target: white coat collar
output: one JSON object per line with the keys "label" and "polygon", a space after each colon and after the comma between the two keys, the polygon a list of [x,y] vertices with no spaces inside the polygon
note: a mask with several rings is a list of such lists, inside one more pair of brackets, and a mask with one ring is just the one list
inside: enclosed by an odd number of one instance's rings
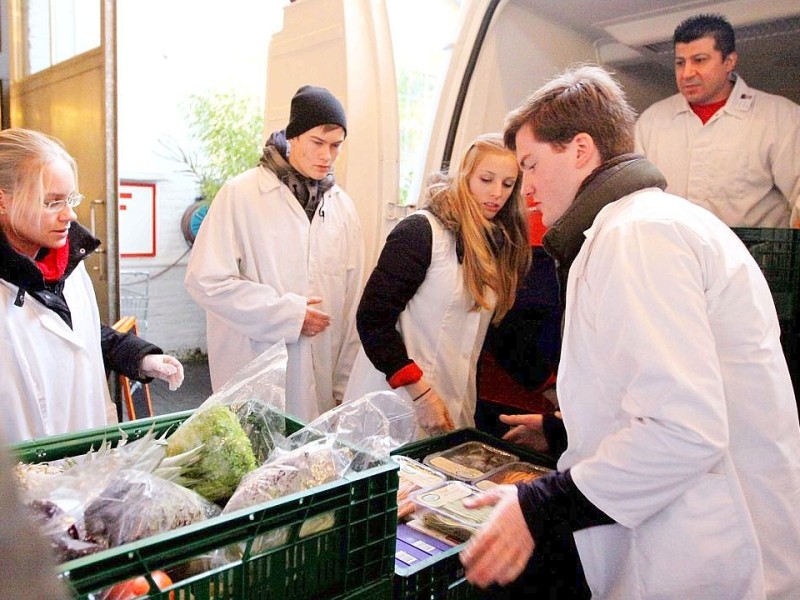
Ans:
{"label": "white coat collar", "polygon": [[[750,108],[755,97],[755,90],[749,87],[741,76],[734,73],[735,83],[733,88],[725,104],[718,112],[724,112],[738,118],[744,118],[745,114]],[[673,116],[688,112],[692,110],[687,100],[682,94],[678,93],[672,97],[675,99]]]}

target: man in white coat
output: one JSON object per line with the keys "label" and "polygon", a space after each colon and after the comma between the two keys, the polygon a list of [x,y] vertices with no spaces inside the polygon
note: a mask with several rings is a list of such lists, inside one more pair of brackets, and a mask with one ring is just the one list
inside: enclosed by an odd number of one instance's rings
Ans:
{"label": "man in white coat", "polygon": [[654,104],[642,114],[636,126],[636,151],[642,153],[663,172],[668,182],[667,191],[685,198],[710,210],[730,227],[800,227],[800,106],[785,98],[749,87],[735,71],[738,59],[735,47],[735,33],[729,22],[721,16],[704,14],[691,17],[682,22],[674,31],[675,76],[679,93]]}
{"label": "man in white coat", "polygon": [[290,119],[286,129],[274,132],[267,141],[260,164],[227,182],[212,202],[194,244],[184,283],[190,295],[206,310],[209,365],[213,390],[218,390],[233,374],[277,341],[285,340],[288,351],[286,411],[307,422],[340,403],[358,347],[355,319],[364,266],[363,237],[353,202],[335,182],[332,169],[346,136],[346,117],[341,103],[327,89],[303,85],[291,100]]}
{"label": "man in white coat", "polygon": [[738,237],[709,211],[663,191],[664,177],[643,156],[632,154],[634,115],[617,83],[600,67],[583,66],[567,72],[539,89],[506,119],[505,140],[516,152],[523,174],[523,192],[536,195],[547,231],[543,244],[566,274],[565,321],[557,391],[569,442],[556,472],[527,484],[499,487],[475,501],[476,505],[497,504],[489,520],[461,554],[468,580],[478,585],[507,584],[519,576],[535,551],[564,530],[573,538],[592,598],[648,599],[725,598],[800,598],[800,426],[789,373],[779,340],[779,325],[770,291],[761,271]]}

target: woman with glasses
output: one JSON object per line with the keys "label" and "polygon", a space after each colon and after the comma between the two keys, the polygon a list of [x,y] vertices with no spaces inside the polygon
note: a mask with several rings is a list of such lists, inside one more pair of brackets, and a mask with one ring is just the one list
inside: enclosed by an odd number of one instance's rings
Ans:
{"label": "woman with glasses", "polygon": [[174,390],[183,380],[182,364],[159,348],[131,334],[121,334],[101,324],[94,291],[83,261],[101,243],[77,222],[74,210],[84,197],[77,192],[77,171],[75,161],[56,139],[31,130],[9,129],[0,132],[0,356],[0,404],[4,412],[2,423],[8,443],[102,426],[116,421],[116,410],[110,398],[105,367],[144,382],[156,377],[167,381]]}

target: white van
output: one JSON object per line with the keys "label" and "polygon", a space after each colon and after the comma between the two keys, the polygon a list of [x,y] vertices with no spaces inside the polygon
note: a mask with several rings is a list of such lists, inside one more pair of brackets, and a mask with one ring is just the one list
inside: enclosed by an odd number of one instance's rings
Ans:
{"label": "white van", "polygon": [[[749,85],[800,102],[800,0],[735,0],[723,1],[629,0],[461,0],[449,68],[442,82],[437,113],[429,135],[423,172],[430,173],[449,163],[477,133],[501,130],[504,115],[537,87],[572,63],[592,61],[612,70],[623,85],[634,108],[641,112],[654,101],[675,93],[672,38],[675,26],[687,17],[701,13],[718,13],[727,17],[736,30],[740,73]],[[266,131],[282,128],[288,120],[289,102],[297,87],[308,82],[328,87],[343,101],[349,117],[348,140],[337,166],[337,178],[356,202],[366,235],[368,258],[374,260],[389,230],[404,211],[395,209],[398,201],[398,120],[396,83],[386,7],[382,0],[297,0],[285,8],[283,29],[272,38],[269,55],[266,116]],[[417,198],[419,189],[410,191],[409,198]]]}
{"label": "white van", "polygon": [[[687,17],[704,13],[723,14],[735,28],[739,60],[738,71],[750,86],[800,102],[800,0],[689,0],[461,0],[449,65],[441,85],[436,114],[426,142],[424,163],[408,198],[419,198],[419,183],[425,175],[447,166],[478,133],[502,130],[504,116],[531,92],[568,66],[581,62],[595,62],[611,70],[623,85],[632,105],[640,112],[654,102],[676,93],[672,37],[675,27]],[[348,114],[348,139],[337,167],[337,179],[355,200],[365,233],[368,263],[371,268],[390,229],[411,207],[399,206],[397,92],[386,6],[382,0],[296,0],[285,9],[283,29],[271,39],[268,68],[266,131],[282,128],[288,119],[290,97],[299,86],[308,82],[329,87],[343,102]],[[542,282],[550,280],[546,255],[540,253],[514,310],[506,320],[505,355],[487,363],[485,352],[479,372],[479,394],[484,398],[492,389],[501,405],[521,397],[520,374],[536,372],[546,382],[546,367],[557,343],[560,314],[556,291]],[[514,377],[494,363],[515,363],[519,372]],[[797,327],[798,315],[789,334],[800,345]],[[800,366],[793,365],[796,387],[800,387]],[[531,348],[544,354],[534,357]],[[486,347],[492,346],[491,330]]]}

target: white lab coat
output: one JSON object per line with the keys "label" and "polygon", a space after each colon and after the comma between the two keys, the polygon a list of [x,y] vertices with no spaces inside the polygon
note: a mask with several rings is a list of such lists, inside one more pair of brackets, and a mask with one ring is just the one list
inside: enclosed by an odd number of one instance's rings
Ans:
{"label": "white lab coat", "polygon": [[667,192],[686,198],[710,210],[731,227],[790,227],[790,214],[793,222],[800,218],[800,107],[787,99],[748,87],[739,76],[726,104],[704,125],[680,93],[656,103],[644,111],[636,125],[636,151],[642,153],[662,171],[668,183]]}
{"label": "white lab coat", "polygon": [[[425,379],[444,401],[456,428],[473,427],[477,396],[476,385],[477,362],[493,312],[482,308],[477,311],[471,310],[475,302],[464,282],[463,268],[457,259],[455,238],[429,211],[421,210],[430,222],[432,230],[432,249],[431,262],[424,280],[399,317],[398,324],[409,357],[421,368]],[[384,375],[374,367],[362,349],[358,354],[345,396],[348,400],[357,399],[370,392],[391,389]],[[397,393],[406,398],[409,394],[403,389],[397,389]]]}
{"label": "white lab coat", "polygon": [[566,297],[566,317],[557,393],[570,443],[558,466],[570,469],[575,483],[588,499],[618,523],[576,531],[575,540],[594,597],[625,599],[701,599],[800,598],[800,427],[789,375],[779,341],[779,325],[768,285],[745,247],[723,223],[690,203],[650,187],[604,207],[586,234],[586,241],[570,269]]}
{"label": "white lab coat", "polygon": [[[358,346],[355,318],[364,268],[364,254],[361,230],[353,202],[339,186],[329,189],[311,222],[288,188],[269,170],[259,166],[240,175],[225,184],[213,201],[195,240],[185,278],[186,288],[195,301],[206,310],[209,363],[212,386],[216,391],[242,367],[275,343],[284,340],[288,351],[286,391],[286,411],[302,420],[309,421],[331,408],[341,400]],[[314,337],[300,336],[308,299],[312,296],[321,296],[324,302],[313,307],[332,315],[332,324],[324,332]]]}
{"label": "white lab coat", "polygon": [[70,308],[73,325],[72,329],[53,311],[27,295],[21,307],[14,305],[18,290],[16,285],[0,279],[0,383],[0,404],[3,408],[2,426],[8,443],[105,426],[116,421],[114,406],[110,398],[102,357],[99,314],[92,283],[81,262],[65,281],[64,296]]}

